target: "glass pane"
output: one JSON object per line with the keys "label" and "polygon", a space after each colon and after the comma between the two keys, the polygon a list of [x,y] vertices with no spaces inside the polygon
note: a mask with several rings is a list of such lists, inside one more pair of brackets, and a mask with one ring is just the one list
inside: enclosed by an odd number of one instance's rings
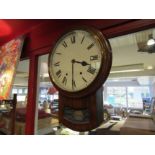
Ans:
{"label": "glass pane", "polygon": [[126,92],[125,87],[107,87],[107,102],[112,105],[116,107],[126,107]]}
{"label": "glass pane", "polygon": [[149,87],[128,87],[128,107],[131,108],[138,108],[143,109],[143,100],[145,100],[145,99],[150,97],[150,92]]}
{"label": "glass pane", "polygon": [[35,134],[43,135],[46,134],[59,134],[57,135],[64,134],[79,134],[79,132],[74,131],[67,128],[59,124],[58,115],[58,105],[59,103],[58,92],[52,84],[49,78],[48,69],[47,62],[48,64],[48,55],[44,55],[39,57],[38,66],[38,77],[37,92],[36,113],[35,132]]}
{"label": "glass pane", "polygon": [[35,128],[36,130],[36,134],[48,134],[53,132],[54,128],[58,126],[59,125],[58,118],[58,92],[52,84],[49,78],[48,69],[48,64],[47,66],[48,60],[48,55],[44,55],[39,57],[38,72],[38,87],[37,102],[37,106],[36,112],[37,110],[36,121],[37,119]]}
{"label": "glass pane", "polygon": [[[27,91],[25,92],[22,90],[28,90],[28,86],[29,70],[29,60],[23,60],[25,61],[20,61],[17,67],[17,69],[16,73],[12,87],[11,93],[10,94],[10,98],[14,97],[13,96],[13,94],[17,94],[17,99],[16,112],[15,129],[15,134],[18,135],[25,134],[25,125],[26,115],[27,97]],[[10,117],[7,117],[7,115],[4,115],[3,118],[5,125],[4,129],[2,129],[3,132],[7,134],[8,134],[11,129],[11,124],[12,124],[10,120],[11,120]],[[8,116],[12,116],[10,115],[11,111],[11,110],[10,106],[8,106],[6,107]]]}

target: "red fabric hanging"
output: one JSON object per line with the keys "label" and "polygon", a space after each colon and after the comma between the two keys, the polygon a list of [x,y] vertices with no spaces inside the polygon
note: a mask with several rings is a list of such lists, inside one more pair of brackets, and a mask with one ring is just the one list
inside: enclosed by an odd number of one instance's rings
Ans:
{"label": "red fabric hanging", "polygon": [[52,95],[56,93],[57,91],[57,89],[56,88],[52,86],[52,87],[49,88],[48,93],[48,94]]}

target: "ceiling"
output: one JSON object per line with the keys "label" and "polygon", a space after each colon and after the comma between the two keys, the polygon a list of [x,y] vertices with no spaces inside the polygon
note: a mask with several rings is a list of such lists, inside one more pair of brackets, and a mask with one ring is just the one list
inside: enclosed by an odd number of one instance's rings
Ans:
{"label": "ceiling", "polygon": [[[155,53],[150,54],[146,52],[138,52],[138,45],[137,45],[140,40],[146,40],[148,39],[148,35],[145,35],[151,31],[152,31],[154,38],[155,36],[155,29],[150,29],[148,30],[147,30],[122,36],[111,39],[109,39],[112,48],[113,58],[113,62],[112,66],[117,68],[128,66],[128,67],[132,66],[135,69],[137,65],[141,65],[144,70],[140,72],[128,73],[121,73],[111,74],[111,77],[130,76],[138,76],[142,75],[144,76],[151,75],[155,75]],[[150,66],[154,67],[153,68],[153,70],[150,70],[146,69]],[[137,37],[141,38],[137,40]]]}
{"label": "ceiling", "polygon": [[47,25],[50,25],[50,29],[55,30],[65,29],[67,27],[78,25],[88,25],[93,26],[99,29],[104,29],[109,28],[122,24],[127,23],[131,21],[135,21],[136,20],[122,19],[107,19],[101,20],[103,19],[97,20],[99,19],[81,20],[74,20],[58,19],[60,20],[54,19],[44,19],[40,20],[36,19],[0,19],[0,46],[14,38],[15,38],[20,35],[26,34],[30,32],[41,24],[47,23]]}
{"label": "ceiling", "polygon": [[[138,85],[136,86],[143,85],[152,85],[155,81],[155,53],[150,54],[148,53],[142,52],[138,52],[138,43],[145,42],[146,44],[148,37],[148,36],[151,32],[153,34],[153,38],[155,38],[155,29],[150,29],[143,31],[126,35],[120,37],[116,37],[112,39],[109,39],[112,48],[113,58],[112,71],[115,67],[121,70],[132,67],[131,68],[135,69],[139,67],[139,65],[142,69],[141,71],[133,72],[127,72],[111,73],[107,82],[108,83],[112,84],[117,83],[120,87],[121,83],[123,85],[126,83],[132,85]],[[148,66],[152,66],[154,68],[152,69],[148,70]]]}
{"label": "ceiling", "polygon": [[42,22],[42,20],[34,20],[26,19],[28,20],[23,19],[22,21],[22,19],[18,20],[10,19],[1,19],[0,22],[0,46],[14,38],[18,37],[17,36],[25,34],[32,30],[34,28]]}

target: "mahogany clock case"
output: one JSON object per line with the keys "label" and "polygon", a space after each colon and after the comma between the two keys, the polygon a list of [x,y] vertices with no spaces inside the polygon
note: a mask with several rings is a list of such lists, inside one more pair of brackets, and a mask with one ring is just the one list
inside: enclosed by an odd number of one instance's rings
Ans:
{"label": "mahogany clock case", "polygon": [[103,89],[101,86],[101,88],[91,95],[80,98],[70,98],[60,94],[59,99],[59,103],[63,103],[61,104],[59,104],[59,119],[60,123],[61,123],[67,127],[68,127],[73,130],[82,132],[87,131],[89,131],[99,126],[103,121]]}
{"label": "mahogany clock case", "polygon": [[52,49],[50,54],[49,56],[48,63],[49,75],[52,82],[54,86],[58,89],[59,93],[59,122],[73,130],[80,131],[89,131],[99,126],[103,121],[103,84],[107,78],[109,74],[111,68],[112,62],[112,55],[111,48],[109,42],[102,34],[102,33],[94,28],[89,28],[85,26],[83,27],[77,27],[68,31],[63,35],[61,36],[64,36],[71,32],[75,30],[83,30],[88,32],[93,35],[93,36],[99,43],[101,47],[101,58],[102,56],[101,62],[101,66],[99,70],[98,74],[95,79],[89,86],[82,90],[74,92],[68,92],[63,90],[55,84],[55,83],[50,73],[50,59],[52,52],[59,42],[59,39],[58,41]]}
{"label": "mahogany clock case", "polygon": [[51,51],[48,58],[48,69],[50,80],[51,80],[53,84],[60,93],[66,96],[73,98],[78,98],[86,96],[94,92],[102,86],[102,85],[106,80],[109,74],[111,68],[112,62],[112,56],[111,47],[109,42],[103,35],[100,31],[92,27],[83,26],[81,27],[76,27],[69,30],[62,35],[63,37],[72,31],[77,30],[83,30],[88,32],[91,34],[97,39],[101,46],[102,50],[102,54],[101,67],[98,74],[96,78],[89,86],[82,90],[75,92],[68,92],[62,89],[55,84],[54,80],[51,75],[50,72],[50,58],[52,54],[52,52],[55,48],[59,42],[60,39],[57,40],[56,43],[51,50]]}

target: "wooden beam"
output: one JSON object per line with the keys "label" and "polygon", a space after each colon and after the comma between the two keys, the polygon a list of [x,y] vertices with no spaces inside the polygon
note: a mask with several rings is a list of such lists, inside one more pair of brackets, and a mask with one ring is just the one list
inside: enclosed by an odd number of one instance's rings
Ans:
{"label": "wooden beam", "polygon": [[118,26],[110,27],[112,28],[103,29],[101,30],[104,35],[108,38],[113,38],[115,37],[124,35],[132,33],[139,31],[140,31],[151,28],[155,27],[155,20],[153,19],[141,19],[143,20],[132,21],[128,23],[122,24]]}
{"label": "wooden beam", "polygon": [[28,95],[29,93],[28,97],[27,106],[26,117],[26,121],[25,134],[30,135],[34,134],[34,127],[35,119],[36,103],[36,97],[37,83],[37,79],[38,63],[38,56],[32,55],[30,57],[29,74],[28,91]]}

